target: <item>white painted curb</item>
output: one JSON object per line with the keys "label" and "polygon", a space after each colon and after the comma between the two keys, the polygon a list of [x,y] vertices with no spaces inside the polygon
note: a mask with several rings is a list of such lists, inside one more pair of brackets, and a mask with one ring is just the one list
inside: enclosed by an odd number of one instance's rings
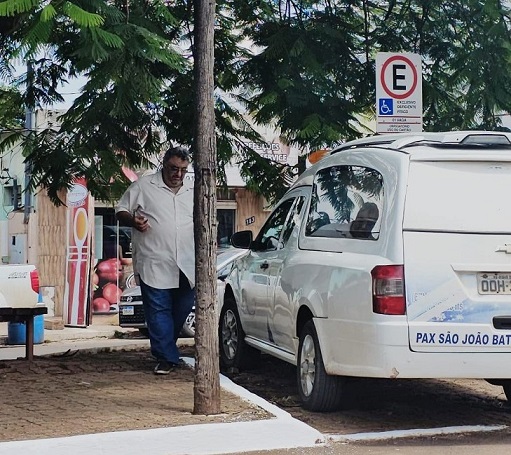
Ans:
{"label": "white painted curb", "polygon": [[396,430],[392,431],[362,433],[343,435],[324,435],[328,440],[334,442],[356,442],[379,441],[392,439],[416,437],[427,436],[434,436],[450,434],[456,434],[482,432],[500,431],[506,429],[507,425],[495,425],[491,426],[477,425],[471,426],[461,426],[425,429]]}

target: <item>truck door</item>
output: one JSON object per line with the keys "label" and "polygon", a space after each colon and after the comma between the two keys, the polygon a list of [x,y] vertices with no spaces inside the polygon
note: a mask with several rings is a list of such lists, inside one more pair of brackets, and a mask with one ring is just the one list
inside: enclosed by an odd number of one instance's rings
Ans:
{"label": "truck door", "polygon": [[246,334],[264,340],[268,340],[267,316],[270,308],[273,304],[273,292],[275,275],[270,273],[270,266],[274,266],[274,261],[278,256],[281,234],[295,198],[291,197],[284,200],[278,205],[270,216],[253,242],[250,252],[243,260],[243,268],[241,272],[241,307],[243,311],[244,327]]}

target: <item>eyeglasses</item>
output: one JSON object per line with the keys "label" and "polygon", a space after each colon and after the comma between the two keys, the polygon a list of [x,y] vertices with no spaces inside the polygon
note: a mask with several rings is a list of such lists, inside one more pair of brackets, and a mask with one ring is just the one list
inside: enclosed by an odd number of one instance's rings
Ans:
{"label": "eyeglasses", "polygon": [[179,174],[177,173],[185,174],[188,172],[188,168],[186,167],[180,167],[169,165],[171,166],[164,166],[165,169],[172,174]]}

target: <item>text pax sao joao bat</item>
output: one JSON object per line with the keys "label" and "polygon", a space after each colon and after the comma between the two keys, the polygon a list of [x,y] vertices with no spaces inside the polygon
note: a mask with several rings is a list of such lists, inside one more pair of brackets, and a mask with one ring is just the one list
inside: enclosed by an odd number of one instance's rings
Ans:
{"label": "text pax sao joao bat", "polygon": [[456,345],[463,346],[511,346],[511,334],[499,334],[485,333],[480,331],[472,333],[459,333],[455,331],[436,332],[423,331],[415,333],[415,341],[417,344],[428,345],[448,345],[452,346]]}

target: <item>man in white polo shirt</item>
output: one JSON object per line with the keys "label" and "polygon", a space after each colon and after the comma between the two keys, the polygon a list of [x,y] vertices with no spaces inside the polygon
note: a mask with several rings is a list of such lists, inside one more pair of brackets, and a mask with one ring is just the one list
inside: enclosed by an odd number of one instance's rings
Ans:
{"label": "man in white polo shirt", "polygon": [[144,310],[151,346],[151,352],[158,362],[154,370],[155,374],[167,374],[179,365],[179,351],[176,344],[177,337],[194,303],[195,269],[195,259],[193,213],[193,185],[188,180],[184,180],[190,161],[189,151],[182,147],[173,147],[164,154],[162,170],[150,175],[144,176],[132,183],[120,200],[116,208],[116,215],[121,224],[134,227],[132,236],[134,271],[141,287]]}

